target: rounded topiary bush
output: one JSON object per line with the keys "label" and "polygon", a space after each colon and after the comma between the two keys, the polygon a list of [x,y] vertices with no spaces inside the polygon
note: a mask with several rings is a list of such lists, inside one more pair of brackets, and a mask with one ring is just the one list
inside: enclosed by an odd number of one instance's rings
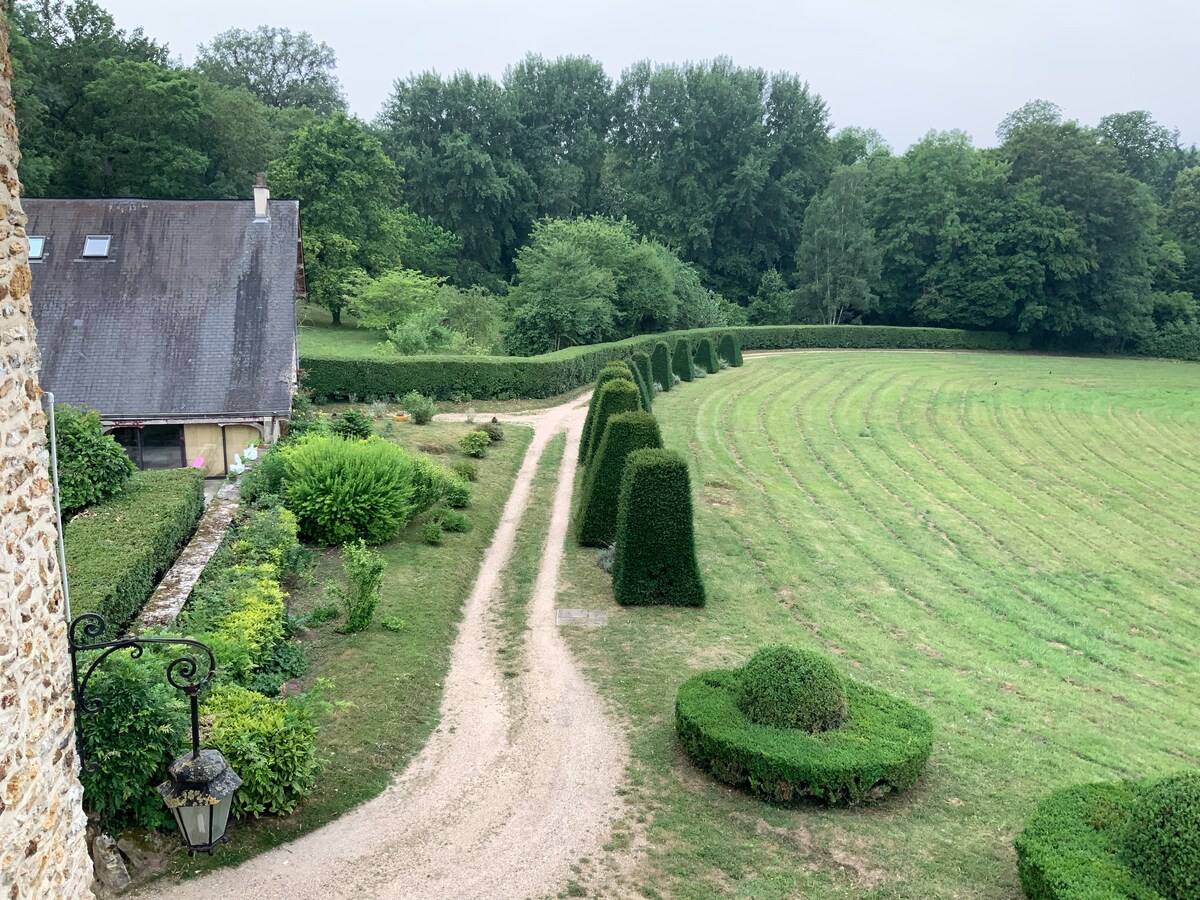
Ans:
{"label": "rounded topiary bush", "polygon": [[724,360],[732,367],[741,367],[744,361],[741,353],[740,342],[736,334],[732,332],[728,332],[720,337],[717,349],[719,357]]}
{"label": "rounded topiary bush", "polygon": [[657,421],[653,415],[644,411],[619,413],[609,418],[595,457],[582,486],[577,522],[579,542],[585,546],[605,547],[615,540],[620,491],[623,471],[628,454],[636,450],[662,448],[662,441]]}
{"label": "rounded topiary bush", "polygon": [[814,733],[838,727],[845,721],[847,707],[845,687],[842,676],[832,662],[819,654],[801,651],[785,646],[772,646],[757,651],[742,669],[741,679],[735,698],[739,708],[750,722],[777,728],[798,729]]}
{"label": "rounded topiary bush", "polygon": [[628,453],[623,470],[618,505],[615,555],[612,569],[615,599],[622,605],[654,605],[703,606],[706,599],[695,550],[691,493],[687,463],[677,452],[660,449],[643,449]]}
{"label": "rounded topiary bush", "polygon": [[1136,800],[1133,804],[1121,835],[1122,856],[1136,877],[1170,900],[1189,900],[1200,897],[1200,772],[1192,771],[1153,781],[1143,785]]}
{"label": "rounded topiary bush", "polygon": [[859,803],[914,786],[932,750],[933,723],[926,713],[899,698],[849,679],[845,681],[846,717],[839,727],[817,732],[759,724],[746,717],[737,701],[743,685],[743,670],[712,670],[688,679],[679,689],[676,706],[676,728],[683,748],[692,760],[726,783],[744,787],[769,800],[786,803],[809,798],[836,805]]}
{"label": "rounded topiary bush", "polygon": [[653,381],[659,385],[663,392],[671,390],[673,380],[672,375],[670,352],[667,344],[661,340],[655,344],[651,357],[651,361]]}
{"label": "rounded topiary bush", "polygon": [[587,437],[588,444],[582,460],[585,466],[590,465],[595,456],[607,422],[611,416],[620,413],[640,410],[640,395],[634,382],[628,378],[619,378],[607,382],[593,399],[594,411],[591,430]]}
{"label": "rounded topiary bush", "polygon": [[644,352],[637,352],[632,355],[631,360],[631,366],[636,369],[642,376],[647,386],[652,389],[654,382],[653,372],[650,355]]}
{"label": "rounded topiary bush", "polygon": [[710,374],[716,374],[720,369],[715,345],[710,337],[704,337],[698,342],[694,358],[695,364]]}
{"label": "rounded topiary bush", "polygon": [[632,379],[632,373],[627,364],[621,361],[614,361],[605,365],[598,374],[584,423],[578,455],[578,462],[582,464],[585,460],[591,434],[594,424],[594,419],[600,393],[605,384],[612,380],[621,378]]}
{"label": "rounded topiary bush", "polygon": [[675,375],[679,377],[682,382],[692,382],[694,378],[694,369],[690,345],[686,339],[681,339],[676,342],[673,355],[672,366]]}

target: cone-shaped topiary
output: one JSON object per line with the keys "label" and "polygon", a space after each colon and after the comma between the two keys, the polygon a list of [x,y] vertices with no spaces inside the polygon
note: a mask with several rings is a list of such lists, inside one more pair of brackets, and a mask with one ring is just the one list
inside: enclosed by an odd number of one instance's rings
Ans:
{"label": "cone-shaped topiary", "polygon": [[698,343],[695,355],[695,363],[698,367],[702,368],[709,374],[716,374],[719,370],[719,364],[715,347],[710,337],[704,337]]}
{"label": "cone-shaped topiary", "polygon": [[615,599],[622,605],[649,605],[702,606],[706,599],[695,551],[692,502],[687,462],[677,452],[660,449],[645,449],[631,452],[626,458],[619,497],[615,556],[612,569]]}
{"label": "cone-shaped topiary", "polygon": [[587,449],[599,396],[602,387],[609,381],[621,378],[631,379],[632,375],[628,365],[621,361],[614,361],[605,365],[598,374],[596,384],[591,398],[582,433],[578,457],[578,462],[583,464]]}
{"label": "cone-shaped topiary", "polygon": [[657,420],[649,412],[639,411],[613,415],[608,420],[596,454],[584,480],[577,519],[579,542],[585,546],[606,546],[615,540],[618,508],[623,470],[628,454],[636,450],[662,448],[662,442]]}
{"label": "cone-shaped topiary", "polygon": [[644,352],[633,353],[630,361],[633,368],[636,368],[641,374],[647,386],[653,395],[653,388],[654,380],[650,355]]}
{"label": "cone-shaped topiary", "polygon": [[655,344],[651,358],[653,381],[658,383],[662,391],[669,391],[672,386],[672,377],[669,348],[665,342],[660,341]]}
{"label": "cone-shaped topiary", "polygon": [[690,346],[686,339],[681,339],[676,342],[673,355],[672,366],[674,373],[684,382],[692,382],[694,378],[694,370]]}
{"label": "cone-shaped topiary", "polygon": [[1189,771],[1147,783],[1132,807],[1122,835],[1123,858],[1134,874],[1169,900],[1182,900],[1200,897],[1200,772]]}
{"label": "cone-shaped topiary", "polygon": [[650,388],[650,384],[644,380],[640,371],[639,367],[631,362],[629,367],[631,371],[632,379],[637,387],[639,392],[641,409],[647,412],[652,411],[652,392]]}
{"label": "cone-shaped topiary", "polygon": [[721,336],[718,345],[718,356],[723,359],[732,367],[739,367],[743,365],[743,359],[740,346],[740,341],[735,333],[729,332]]}
{"label": "cone-shaped topiary", "polygon": [[841,675],[832,662],[819,654],[801,651],[785,646],[770,646],[757,651],[742,669],[739,687],[735,695],[735,702],[747,719],[756,724],[785,729],[800,729],[812,734],[839,727],[846,719],[847,705],[845,686]]}
{"label": "cone-shaped topiary", "polygon": [[590,466],[596,454],[608,420],[613,415],[624,412],[631,412],[640,410],[640,396],[637,388],[633,381],[627,378],[619,378],[607,382],[600,390],[596,403],[591,432],[588,437],[588,447],[583,460],[584,466]]}

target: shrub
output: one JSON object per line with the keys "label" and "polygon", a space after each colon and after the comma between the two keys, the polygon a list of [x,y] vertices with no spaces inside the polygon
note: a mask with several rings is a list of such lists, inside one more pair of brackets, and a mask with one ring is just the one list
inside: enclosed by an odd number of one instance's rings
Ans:
{"label": "shrub", "polygon": [[282,449],[285,457],[284,479],[286,505],[296,515],[301,535],[311,541],[323,544],[342,544],[361,538],[372,544],[382,543],[396,536],[403,528],[414,511],[414,482],[416,465],[413,457],[392,443],[379,439],[348,441],[334,437],[318,436]]}
{"label": "shrub", "polygon": [[241,477],[238,487],[240,499],[243,504],[252,505],[262,502],[270,502],[269,497],[282,497],[284,464],[282,454],[275,450],[269,450],[260,456],[257,462]]}
{"label": "shrub", "polygon": [[471,526],[470,518],[466,514],[453,509],[444,509],[437,512],[434,520],[447,532],[456,533],[464,533],[470,530]]}
{"label": "shrub", "polygon": [[366,629],[371,624],[375,610],[381,598],[382,585],[386,562],[382,555],[369,549],[363,540],[345,544],[342,550],[343,567],[348,581],[348,589],[335,589],[346,610],[346,621],[341,633],[355,633]]}
{"label": "shrub", "polygon": [[401,398],[401,405],[409,415],[414,423],[418,425],[424,425],[430,423],[436,413],[436,407],[433,399],[414,390],[407,393]]}
{"label": "shrub", "polygon": [[798,729],[813,733],[839,727],[845,720],[847,708],[845,688],[841,674],[829,660],[819,654],[801,651],[785,646],[773,646],[758,650],[743,667],[735,698],[738,707],[748,720],[756,724],[777,728]]}
{"label": "shrub", "polygon": [[[59,403],[55,408],[58,477],[62,511],[66,515],[111,497],[120,491],[137,468],[112,436],[104,433],[99,413]],[[47,420],[47,448],[50,440],[50,424]]]}
{"label": "shrub", "polygon": [[465,481],[459,480],[450,485],[443,499],[448,506],[458,509],[469,507],[471,504],[471,490],[469,484]]}
{"label": "shrub", "polygon": [[440,546],[444,541],[444,531],[440,523],[436,522],[427,522],[422,527],[422,537],[425,543],[432,546]]}
{"label": "shrub", "polygon": [[700,339],[697,346],[694,358],[696,366],[703,369],[709,374],[716,374],[720,369],[719,362],[712,338],[707,336]]}
{"label": "shrub", "polygon": [[580,464],[584,463],[588,448],[588,444],[594,425],[595,416],[599,395],[604,386],[610,381],[618,379],[632,379],[632,373],[626,363],[618,361],[604,367],[598,375],[591,397],[583,428],[578,455],[578,460]]}
{"label": "shrub", "polygon": [[[276,580],[278,572],[272,565],[235,565],[223,571],[213,586],[226,612],[215,621],[209,635],[220,638],[227,658],[219,658],[222,674],[240,683],[248,681],[252,672],[267,663],[284,637],[286,616],[285,597]],[[189,616],[189,623],[198,624],[197,619]],[[207,613],[211,617],[216,609],[210,607]]]}
{"label": "shrub", "polygon": [[429,509],[452,497],[459,498],[462,480],[450,471],[426,456],[418,455],[413,458],[415,468],[414,475],[414,516]]}
{"label": "shrub", "polygon": [[267,563],[275,567],[279,577],[299,575],[308,554],[298,540],[298,525],[295,516],[281,505],[247,511],[237,522],[231,547],[232,558],[239,564]]}
{"label": "shrub", "polygon": [[153,590],[158,575],[170,568],[181,548],[194,531],[204,506],[202,473],[192,469],[135,472],[120,494],[74,518],[63,529],[73,614],[93,611],[106,617],[110,637],[122,633],[144,605]]}
{"label": "shrub", "polygon": [[630,364],[631,378],[638,390],[639,396],[639,401],[641,409],[648,412],[652,411],[652,392],[648,383],[644,381],[640,372],[637,366]]}
{"label": "shrub", "polygon": [[290,813],[314,786],[317,767],[315,744],[317,731],[311,697],[270,698],[236,685],[224,685],[214,688],[202,707],[204,715],[211,718],[204,744],[221,752],[243,781],[242,787],[234,794],[232,813],[238,816],[251,815],[257,818],[264,812],[279,815]]}
{"label": "shrub", "polygon": [[477,464],[469,460],[461,460],[455,462],[451,467],[452,472],[462,480],[468,482],[473,482],[477,480],[478,476],[478,468]]}
{"label": "shrub", "polygon": [[661,385],[663,391],[670,391],[672,384],[672,373],[669,347],[661,340],[655,343],[651,356],[652,373],[654,381]]}
{"label": "shrub", "polygon": [[676,727],[684,750],[696,763],[729,784],[748,787],[754,793],[775,802],[790,803],[809,797],[831,804],[853,804],[914,786],[932,750],[933,725],[928,715],[907,702],[849,679],[846,683],[848,715],[840,728],[813,733],[798,729],[780,729],[756,724],[744,717],[735,700],[743,678],[739,670],[713,670],[688,679],[679,689],[676,706]]}
{"label": "shrub", "polygon": [[247,686],[251,689],[266,696],[277,696],[286,682],[303,674],[307,669],[307,661],[302,644],[296,641],[287,641],[279,644],[272,655],[251,678]]}
{"label": "shrub", "polygon": [[639,372],[648,388],[652,388],[655,380],[654,378],[650,356],[648,353],[640,351],[632,354],[630,358],[630,364],[631,368]]}
{"label": "shrub", "polygon": [[691,492],[687,463],[677,452],[658,449],[635,450],[627,456],[622,478],[617,517],[616,552],[613,567],[614,592],[617,602],[623,605],[662,604],[684,606],[702,606],[706,600],[695,552]]}
{"label": "shrub", "polygon": [[478,426],[477,430],[481,431],[488,435],[491,442],[495,443],[503,440],[504,434],[502,427],[498,423],[489,422]]}
{"label": "shrub", "polygon": [[492,441],[485,432],[478,430],[473,430],[462,436],[459,442],[460,449],[468,456],[476,458],[484,458]]}
{"label": "shrub", "polygon": [[720,337],[717,348],[719,357],[726,360],[732,367],[741,367],[744,361],[742,355],[739,341],[736,332],[727,332]]}
{"label": "shrub", "polygon": [[590,466],[596,454],[607,423],[610,417],[619,413],[639,411],[640,407],[640,397],[637,389],[633,382],[627,379],[616,379],[606,383],[597,396],[593,398],[595,410],[592,420],[592,427],[588,437],[588,444],[583,460],[584,466]]}
{"label": "shrub", "polygon": [[338,436],[349,439],[365,440],[371,437],[373,432],[371,419],[359,409],[350,408],[334,416],[331,425],[331,431]]}
{"label": "shrub", "polygon": [[1136,876],[1170,900],[1185,900],[1200,897],[1200,771],[1189,771],[1147,783],[1139,791],[1121,835],[1123,858]]}
{"label": "shrub", "polygon": [[642,411],[615,414],[609,418],[595,458],[584,477],[577,517],[578,539],[582,545],[602,547],[615,541],[618,505],[623,471],[627,455],[634,450],[663,447],[657,421],[652,414]]}
{"label": "shrub", "polygon": [[692,382],[694,378],[694,366],[690,347],[687,339],[681,339],[676,342],[672,362],[673,374],[683,382]]}

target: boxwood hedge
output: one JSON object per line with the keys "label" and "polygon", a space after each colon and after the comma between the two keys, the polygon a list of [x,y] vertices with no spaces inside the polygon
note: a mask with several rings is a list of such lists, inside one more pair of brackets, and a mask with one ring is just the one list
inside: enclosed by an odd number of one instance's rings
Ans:
{"label": "boxwood hedge", "polygon": [[641,374],[648,388],[652,389],[654,381],[653,377],[651,360],[649,353],[643,351],[639,351],[632,354],[630,358],[631,367],[636,368]]}
{"label": "boxwood hedge", "polygon": [[607,423],[610,417],[619,413],[638,411],[640,407],[640,397],[634,383],[627,378],[619,378],[607,382],[593,398],[594,413],[591,417],[591,428],[587,436],[587,447],[582,460],[585,466],[590,466],[596,454]]}
{"label": "boxwood hedge", "polygon": [[679,688],[676,706],[676,726],[683,748],[694,761],[722,781],[737,786],[747,786],[752,792],[775,802],[787,803],[810,797],[834,805],[853,804],[914,786],[932,750],[933,724],[927,714],[903,700],[850,679],[846,683],[848,716],[840,728],[815,733],[757,725],[746,719],[735,700],[741,677],[740,670],[710,670],[691,678]]}
{"label": "boxwood hedge", "polygon": [[670,390],[673,385],[670,354],[667,344],[661,340],[655,343],[651,356],[652,372],[654,381],[659,384],[662,391],[666,392]]}
{"label": "boxwood hedge", "polygon": [[582,386],[594,380],[604,364],[640,352],[650,352],[660,340],[692,339],[729,333],[736,335],[743,350],[821,348],[884,349],[1007,350],[1026,349],[1029,340],[997,332],[980,332],[950,329],[847,325],[839,326],[765,326],[699,329],[641,336],[616,342],[574,347],[535,357],[367,356],[352,359],[303,353],[301,365],[305,372],[305,384],[320,402],[347,400],[352,396],[364,400],[400,397],[412,389],[441,400],[467,395],[477,400],[550,397]]}
{"label": "boxwood hedge", "polygon": [[716,350],[712,337],[702,337],[698,343],[694,359],[697,366],[701,367],[709,374],[716,374],[720,369]]}
{"label": "boxwood hedge", "polygon": [[679,339],[675,344],[672,361],[672,368],[675,375],[679,377],[682,382],[692,382],[694,378],[694,367],[689,342],[685,339]]}
{"label": "boxwood hedge", "polygon": [[647,412],[652,411],[652,390],[651,383],[644,380],[639,367],[630,361],[629,367],[631,371],[631,378],[637,386],[639,393],[641,409]]}
{"label": "boxwood hedge", "polygon": [[741,367],[744,362],[737,334],[733,332],[727,332],[720,337],[718,345],[718,355],[732,367]]}
{"label": "boxwood hedge", "polygon": [[581,465],[586,459],[600,393],[605,384],[619,378],[632,379],[632,374],[627,363],[623,361],[614,361],[605,365],[597,376],[583,427],[578,454],[578,461]]}
{"label": "boxwood hedge", "polygon": [[595,458],[586,475],[582,488],[577,518],[578,540],[584,546],[606,546],[615,540],[618,506],[623,471],[627,455],[635,450],[661,448],[662,442],[657,421],[653,415],[644,411],[619,413],[609,418]]}

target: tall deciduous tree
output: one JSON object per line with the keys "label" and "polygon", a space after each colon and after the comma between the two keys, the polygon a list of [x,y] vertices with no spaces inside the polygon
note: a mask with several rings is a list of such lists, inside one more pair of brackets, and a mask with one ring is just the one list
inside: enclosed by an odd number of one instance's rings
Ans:
{"label": "tall deciduous tree", "polygon": [[512,354],[531,355],[561,349],[566,346],[600,341],[611,328],[615,313],[616,284],[612,274],[595,265],[584,251],[564,241],[556,241],[518,259],[518,281],[509,294],[516,311],[505,340],[506,349]]}
{"label": "tall deciduous tree", "polygon": [[254,30],[234,28],[217,35],[210,43],[199,45],[195,68],[213,82],[227,86],[246,88],[268,106],[280,108],[305,108],[322,115],[345,110],[345,103],[340,84],[334,73],[337,63],[335,53],[329,45],[317,41],[307,32],[293,32],[286,28],[261,26]]}

